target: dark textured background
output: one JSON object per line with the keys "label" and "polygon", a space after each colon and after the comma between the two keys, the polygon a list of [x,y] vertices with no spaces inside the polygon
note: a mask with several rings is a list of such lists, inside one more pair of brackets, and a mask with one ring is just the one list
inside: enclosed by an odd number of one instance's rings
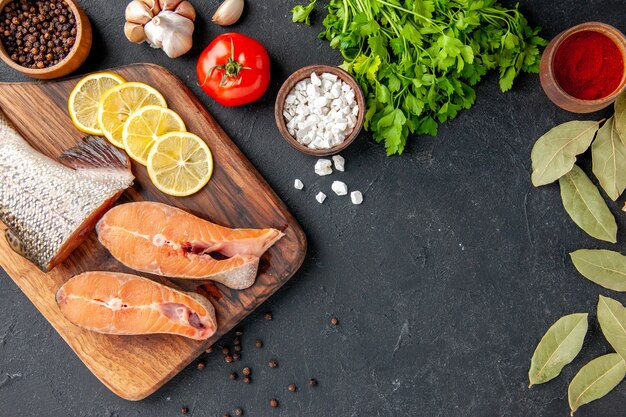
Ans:
{"label": "dark textured background", "polygon": [[[610,350],[596,323],[594,309],[601,289],[575,273],[567,254],[575,249],[601,247],[622,250],[626,222],[619,203],[610,203],[619,223],[618,245],[602,244],[580,231],[564,212],[556,184],[533,190],[529,177],[529,155],[534,140],[549,127],[576,117],[554,107],[543,94],[536,75],[523,75],[508,94],[501,94],[493,74],[478,85],[476,105],[442,128],[438,137],[415,140],[402,157],[387,158],[366,133],[344,153],[347,172],[320,179],[313,172],[314,159],[295,152],[281,139],[273,121],[273,102],[279,86],[292,71],[312,63],[340,64],[338,54],[316,38],[320,21],[318,14],[315,28],[291,24],[289,10],[295,2],[286,0],[248,0],[245,16],[233,29],[259,39],[269,50],[273,66],[271,87],[263,99],[252,105],[230,109],[221,107],[201,92],[195,81],[195,57],[222,29],[209,23],[217,0],[193,0],[199,16],[191,53],[172,61],[160,51],[127,42],[122,30],[125,1],[81,1],[92,20],[96,42],[81,73],[138,62],[153,62],[169,68],[186,82],[293,211],[309,237],[308,257],[298,274],[263,307],[242,323],[245,330],[243,360],[235,365],[225,364],[219,352],[207,356],[204,371],[192,365],[149,399],[134,404],[114,396],[95,379],[3,271],[0,277],[0,416],[176,416],[183,405],[190,406],[192,416],[219,416],[241,404],[248,416],[333,416],[550,417],[567,415],[567,383],[585,362]],[[558,380],[527,390],[527,372],[532,351],[545,330],[560,316],[574,312],[590,312],[590,330],[581,354]],[[521,2],[521,8],[548,38],[577,23],[596,19],[626,30],[626,7],[622,0],[554,2],[535,0]],[[624,416],[626,393],[624,383],[606,398],[580,409],[577,416]],[[350,188],[364,190],[365,202],[358,208],[329,192],[331,181],[342,178]],[[253,369],[254,384],[229,381],[226,374],[249,364]],[[0,66],[0,81],[23,80],[5,66]],[[313,199],[320,188],[330,196],[322,206]],[[303,193],[292,188],[293,178],[301,178],[307,186]],[[271,370],[265,364],[272,357],[279,359],[279,368]],[[320,383],[314,390],[307,386],[308,377],[316,377]],[[268,400],[275,397],[281,402],[277,410],[270,410]],[[293,381],[300,387],[297,393],[287,392],[286,386]],[[261,319],[267,309],[275,314],[272,323]],[[266,346],[260,350],[253,347],[255,338],[262,338]],[[328,325],[333,313],[341,322],[337,328]],[[587,156],[582,164],[589,173]]]}

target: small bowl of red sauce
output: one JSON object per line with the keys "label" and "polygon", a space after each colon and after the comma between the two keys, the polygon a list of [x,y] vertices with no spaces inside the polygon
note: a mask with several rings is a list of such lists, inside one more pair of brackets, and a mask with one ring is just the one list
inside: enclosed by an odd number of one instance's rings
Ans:
{"label": "small bowl of red sauce", "polygon": [[597,111],[610,105],[626,88],[626,38],[622,32],[612,26],[598,22],[588,22],[573,27],[557,35],[548,45],[543,54],[540,65],[540,81],[545,93],[557,106],[574,113],[588,113]]}

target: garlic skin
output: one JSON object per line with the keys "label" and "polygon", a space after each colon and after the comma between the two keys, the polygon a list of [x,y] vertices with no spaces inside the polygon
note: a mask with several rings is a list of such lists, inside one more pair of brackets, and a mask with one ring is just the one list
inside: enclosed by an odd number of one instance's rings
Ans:
{"label": "garlic skin", "polygon": [[145,37],[149,45],[155,48],[161,48],[171,58],[176,58],[184,54],[190,50],[192,46],[192,36],[194,29],[194,25],[193,21],[175,12],[166,10],[161,12],[144,26]]}
{"label": "garlic skin", "polygon": [[140,43],[147,41],[150,46],[163,49],[170,58],[175,58],[182,55],[190,50],[192,46],[192,36],[194,29],[194,22],[196,15],[194,8],[187,0],[133,0],[126,7],[125,16],[126,22],[124,26],[124,32],[128,40],[135,43]]}
{"label": "garlic skin", "polygon": [[125,18],[127,22],[143,25],[150,21],[154,15],[148,5],[142,1],[138,0],[134,0],[126,6],[125,14]]}
{"label": "garlic skin", "polygon": [[237,22],[240,18],[243,12],[244,6],[244,0],[225,0],[218,8],[212,18],[212,21],[217,24],[223,26],[228,26],[233,24]]}
{"label": "garlic skin", "polygon": [[140,24],[130,22],[126,22],[124,27],[124,31],[127,38],[132,42],[137,43],[143,43],[146,39],[145,35],[144,26]]}

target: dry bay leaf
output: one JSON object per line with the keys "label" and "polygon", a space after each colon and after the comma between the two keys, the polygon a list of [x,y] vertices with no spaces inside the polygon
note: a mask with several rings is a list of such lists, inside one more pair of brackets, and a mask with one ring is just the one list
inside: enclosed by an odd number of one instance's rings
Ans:
{"label": "dry bay leaf", "polygon": [[620,355],[616,353],[612,353],[604,355],[592,360],[580,369],[569,385],[568,392],[568,398],[572,417],[577,409],[583,405],[603,397],[616,387],[626,376],[626,364]]}
{"label": "dry bay leaf", "polygon": [[616,243],[617,225],[613,216],[597,188],[586,175],[578,166],[574,165],[571,171],[562,176],[559,180],[561,191],[561,195],[564,207],[574,222],[589,235],[598,239],[614,243]]}
{"label": "dry bay leaf", "polygon": [[556,126],[539,138],[534,145],[531,154],[532,168],[531,181],[536,187],[554,182],[572,169],[576,161],[576,156],[586,151],[590,145],[596,133],[601,122],[587,121],[572,121]]}
{"label": "dry bay leaf", "polygon": [[597,317],[604,336],[614,349],[623,359],[626,358],[626,308],[619,302],[613,299],[600,295],[597,310]]}
{"label": "dry bay leaf", "polygon": [[606,250],[602,250],[580,249],[569,254],[575,267],[582,275],[593,282],[606,288],[616,291],[626,291],[626,256],[614,251]]}
{"label": "dry bay leaf", "polygon": [[616,130],[622,137],[626,138],[626,95],[621,94],[617,99],[614,105],[615,112],[614,116],[616,125]]}
{"label": "dry bay leaf", "polygon": [[529,371],[529,387],[538,384],[544,383],[558,376],[563,368],[573,360],[581,350],[588,325],[588,313],[577,313],[565,316],[561,318],[549,328],[537,346],[531,360],[531,365]]}
{"label": "dry bay leaf", "polygon": [[592,146],[592,150],[593,172],[602,187],[609,197],[614,201],[620,196],[626,187],[626,144],[616,129],[615,117],[611,117],[598,131]]}

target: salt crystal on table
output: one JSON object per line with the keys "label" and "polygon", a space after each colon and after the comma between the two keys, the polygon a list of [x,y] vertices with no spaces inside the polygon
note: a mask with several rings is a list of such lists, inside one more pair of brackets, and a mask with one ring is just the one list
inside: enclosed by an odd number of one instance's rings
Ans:
{"label": "salt crystal on table", "polygon": [[356,205],[360,205],[363,201],[363,196],[361,192],[359,191],[352,191],[350,195],[352,203]]}
{"label": "salt crystal on table", "polygon": [[322,192],[320,191],[315,197],[317,201],[321,204],[323,203],[326,198],[326,195]]}
{"label": "salt crystal on table", "polygon": [[344,172],[345,160],[341,155],[334,155],[332,158],[336,170],[337,169],[339,171]]}
{"label": "salt crystal on table", "polygon": [[300,179],[295,179],[294,184],[294,188],[300,190],[302,190],[304,187],[304,185]]}
{"label": "salt crystal on table", "polygon": [[315,173],[320,176],[323,176],[332,174],[332,163],[330,160],[326,159],[320,159],[316,162],[315,167]]}
{"label": "salt crystal on table", "polygon": [[332,190],[339,196],[346,195],[347,193],[347,186],[344,182],[340,181],[334,181],[331,186]]}

